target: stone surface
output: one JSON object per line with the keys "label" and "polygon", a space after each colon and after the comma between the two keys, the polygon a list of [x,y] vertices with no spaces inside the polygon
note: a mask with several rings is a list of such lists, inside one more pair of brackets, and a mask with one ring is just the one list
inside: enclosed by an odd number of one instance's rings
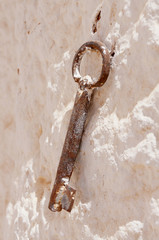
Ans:
{"label": "stone surface", "polygon": [[[0,0],[0,64],[0,130],[1,134],[0,155],[0,239],[11,240],[31,240],[35,239],[48,240],[61,240],[65,239],[76,240],[157,240],[159,235],[159,77],[159,0],[123,0],[119,1],[75,0],[54,0],[40,1]],[[99,40],[104,42],[110,51],[111,46],[115,45],[115,55],[113,59],[111,72],[107,82],[102,88],[97,90],[89,113],[87,127],[84,134],[81,148],[72,178],[72,185],[77,191],[74,205],[71,215],[65,211],[58,213],[52,213],[47,207],[71,112],[77,87],[71,76],[71,67],[74,53],[84,42],[91,40]],[[100,60],[95,58],[87,68],[83,67],[83,71],[90,74],[95,74],[100,68]]]}

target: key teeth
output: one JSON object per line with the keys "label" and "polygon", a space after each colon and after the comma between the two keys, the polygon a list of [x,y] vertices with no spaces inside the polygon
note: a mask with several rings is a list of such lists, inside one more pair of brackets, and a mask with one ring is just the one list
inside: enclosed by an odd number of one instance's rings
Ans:
{"label": "key teeth", "polygon": [[50,202],[48,208],[53,212],[59,212],[63,209],[62,208],[61,206],[57,204],[52,204]]}
{"label": "key teeth", "polygon": [[63,186],[60,187],[64,190],[62,192],[58,191],[57,193],[57,190],[55,194],[50,200],[50,202],[48,207],[51,211],[55,212],[59,212],[63,209],[69,212],[71,212],[73,206],[74,200],[74,196],[76,192],[76,190],[67,185]]}
{"label": "key teeth", "polygon": [[74,196],[76,192],[76,190],[67,185],[65,187],[66,191],[65,191],[61,200],[62,208],[63,209],[64,209],[69,212],[71,212],[73,206],[74,200]]}

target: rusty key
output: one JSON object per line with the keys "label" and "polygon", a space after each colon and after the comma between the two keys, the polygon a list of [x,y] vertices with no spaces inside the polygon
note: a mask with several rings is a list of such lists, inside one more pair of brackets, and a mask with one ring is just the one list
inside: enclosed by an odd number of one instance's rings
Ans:
{"label": "rusty key", "polygon": [[[83,132],[88,110],[90,103],[93,90],[97,87],[101,87],[106,81],[108,77],[110,69],[110,55],[106,47],[102,42],[96,41],[87,42],[81,46],[75,55],[72,66],[72,74],[75,81],[79,83],[79,88],[76,95],[74,106],[71,117],[63,148],[62,153],[58,167],[55,181],[53,189],[51,195],[49,205],[49,209],[54,212],[64,209],[69,212],[71,212],[74,201],[74,196],[76,191],[68,185],[72,174],[76,158],[79,151]],[[80,64],[83,56],[88,50],[92,50],[97,51],[101,54],[102,58],[102,68],[100,76],[97,82],[93,83],[93,81],[90,82],[90,77],[88,78],[87,76],[83,77],[80,74]]]}

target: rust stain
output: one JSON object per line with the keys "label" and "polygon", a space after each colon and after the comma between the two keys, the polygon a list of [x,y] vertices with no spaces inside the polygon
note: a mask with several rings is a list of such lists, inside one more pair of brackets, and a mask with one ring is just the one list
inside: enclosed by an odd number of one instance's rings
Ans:
{"label": "rust stain", "polygon": [[44,190],[47,188],[48,189],[51,182],[49,181],[45,178],[41,176],[42,177],[39,177],[36,181],[35,186],[36,190],[36,194],[39,201],[41,201],[42,198],[44,194]]}
{"label": "rust stain", "polygon": [[92,28],[92,32],[95,33],[97,32],[97,24],[98,22],[101,18],[101,10],[96,14],[95,18]]}
{"label": "rust stain", "polygon": [[117,11],[117,7],[115,2],[113,2],[110,14],[110,25],[112,25],[112,24],[115,20],[116,13]]}

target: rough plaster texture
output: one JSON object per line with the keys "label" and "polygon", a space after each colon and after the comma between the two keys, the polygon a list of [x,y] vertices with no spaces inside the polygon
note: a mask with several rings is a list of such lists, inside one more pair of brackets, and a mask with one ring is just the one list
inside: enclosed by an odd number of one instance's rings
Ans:
{"label": "rough plaster texture", "polygon": [[[50,0],[44,1],[22,0],[0,0],[0,135],[0,239],[11,240],[39,240],[126,240],[159,240],[159,77],[159,0],[122,0],[118,1],[80,0]],[[72,178],[72,186],[76,188],[77,192],[73,209],[70,214],[65,211],[58,213],[52,213],[47,207],[71,112],[77,87],[72,78],[71,73],[72,60],[75,52],[84,42],[90,40],[101,40],[110,48],[114,43],[116,48],[111,71],[108,81],[102,88],[97,90],[88,116],[89,120],[84,136],[81,149]],[[100,66],[99,58],[85,71],[93,74]]]}

